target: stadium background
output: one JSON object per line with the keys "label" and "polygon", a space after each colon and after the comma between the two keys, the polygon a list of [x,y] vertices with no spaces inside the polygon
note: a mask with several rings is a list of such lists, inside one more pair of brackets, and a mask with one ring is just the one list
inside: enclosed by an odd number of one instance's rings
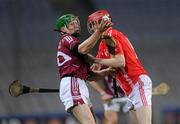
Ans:
{"label": "stadium background", "polygon": [[[153,87],[163,81],[167,82],[170,85],[171,89],[168,95],[164,96],[153,96],[153,124],[180,124],[180,96],[179,98],[180,90],[180,75],[179,71],[180,55],[180,0],[153,0],[149,1],[141,0],[102,0],[37,0],[0,0],[0,120],[1,120],[0,124],[22,124],[16,118],[23,120],[30,119],[29,124],[33,124],[32,119],[41,120],[36,123],[47,123],[52,124],[59,123],[48,120],[55,118],[60,118],[62,122],[69,115],[65,114],[64,107],[59,100],[58,94],[32,94],[26,95],[16,98],[11,97],[8,93],[8,86],[12,80],[17,79],[23,81],[27,85],[31,85],[35,87],[58,88],[59,84],[58,75],[56,65],[56,52],[58,41],[58,37],[57,33],[53,31],[55,21],[60,15],[68,13],[74,13],[80,17],[82,28],[82,37],[80,38],[82,41],[89,36],[86,27],[87,16],[95,10],[100,9],[108,9],[112,16],[115,27],[125,33],[134,46],[135,49],[142,63],[146,68],[153,81]],[[103,110],[99,95],[90,87],[91,98],[97,115],[101,118]],[[128,119],[122,115],[121,121]],[[28,122],[23,121],[24,124],[28,124]],[[128,122],[121,122],[121,124],[125,124]],[[95,54],[96,50],[91,53]],[[171,120],[177,121],[172,123]],[[71,124],[72,122],[65,122]]]}

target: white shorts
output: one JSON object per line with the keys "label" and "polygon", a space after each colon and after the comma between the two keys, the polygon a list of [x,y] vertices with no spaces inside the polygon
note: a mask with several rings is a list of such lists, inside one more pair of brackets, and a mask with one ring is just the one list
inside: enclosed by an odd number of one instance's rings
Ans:
{"label": "white shorts", "polygon": [[150,105],[151,105],[152,91],[152,82],[149,76],[145,75],[141,75],[140,74],[139,79],[136,84],[135,84],[131,93],[128,97],[133,101],[134,107],[135,109],[139,107]]}
{"label": "white shorts", "polygon": [[85,81],[79,78],[71,77],[65,77],[61,79],[60,84],[60,88],[59,88],[60,90],[59,95],[60,99],[64,105],[65,106],[65,110],[69,112],[69,109],[75,106],[75,105],[82,104],[87,104],[91,107],[92,105],[90,101],[89,94],[89,92]]}
{"label": "white shorts", "polygon": [[119,103],[110,101],[111,102],[105,103],[104,104],[104,111],[112,111],[119,112],[120,108],[121,105]]}

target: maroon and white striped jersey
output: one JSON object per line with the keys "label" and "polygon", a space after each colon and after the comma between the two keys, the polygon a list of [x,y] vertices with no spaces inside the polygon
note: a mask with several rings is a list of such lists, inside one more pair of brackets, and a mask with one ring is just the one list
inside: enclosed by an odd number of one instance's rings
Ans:
{"label": "maroon and white striped jersey", "polygon": [[67,34],[62,34],[60,39],[57,54],[57,62],[60,78],[61,78],[67,75],[72,75],[77,78],[84,79],[84,81],[87,77],[88,71],[89,71],[89,67],[85,62],[83,59],[83,55],[79,54],[75,52],[73,52],[74,47],[78,44],[79,40],[75,37]]}

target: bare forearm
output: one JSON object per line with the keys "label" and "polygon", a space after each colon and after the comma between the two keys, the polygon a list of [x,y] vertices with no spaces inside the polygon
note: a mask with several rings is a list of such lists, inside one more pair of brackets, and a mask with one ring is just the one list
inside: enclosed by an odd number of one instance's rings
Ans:
{"label": "bare forearm", "polygon": [[123,59],[117,58],[111,58],[109,59],[96,59],[95,62],[103,65],[110,66],[116,68],[120,68],[125,66],[125,63]]}
{"label": "bare forearm", "polygon": [[103,89],[98,83],[99,82],[92,81],[90,82],[89,82],[92,87],[98,92],[101,94],[105,93]]}
{"label": "bare forearm", "polygon": [[112,22],[109,20],[102,20],[100,24],[99,23],[98,21],[95,21],[93,25],[94,29],[96,29],[92,35],[82,43],[79,45],[78,49],[79,53],[83,54],[87,54],[94,46],[100,38],[102,33],[107,29],[112,26]]}
{"label": "bare forearm", "polygon": [[101,84],[100,86],[98,82],[93,82],[95,81],[91,82],[90,81],[90,85],[101,95],[101,98],[104,103],[108,103],[112,98],[113,96],[106,93],[102,87],[101,88]]}
{"label": "bare forearm", "polygon": [[95,45],[100,38],[101,36],[101,34],[99,30],[96,30],[91,36],[79,45],[78,50],[79,52],[83,54],[87,54]]}

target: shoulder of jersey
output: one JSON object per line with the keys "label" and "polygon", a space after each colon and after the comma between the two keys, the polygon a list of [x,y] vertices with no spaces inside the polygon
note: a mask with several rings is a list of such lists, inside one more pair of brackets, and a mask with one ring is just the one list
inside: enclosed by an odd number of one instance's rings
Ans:
{"label": "shoulder of jersey", "polygon": [[62,41],[66,41],[70,43],[73,42],[74,38],[70,35],[66,34],[68,35],[64,35],[62,39]]}

